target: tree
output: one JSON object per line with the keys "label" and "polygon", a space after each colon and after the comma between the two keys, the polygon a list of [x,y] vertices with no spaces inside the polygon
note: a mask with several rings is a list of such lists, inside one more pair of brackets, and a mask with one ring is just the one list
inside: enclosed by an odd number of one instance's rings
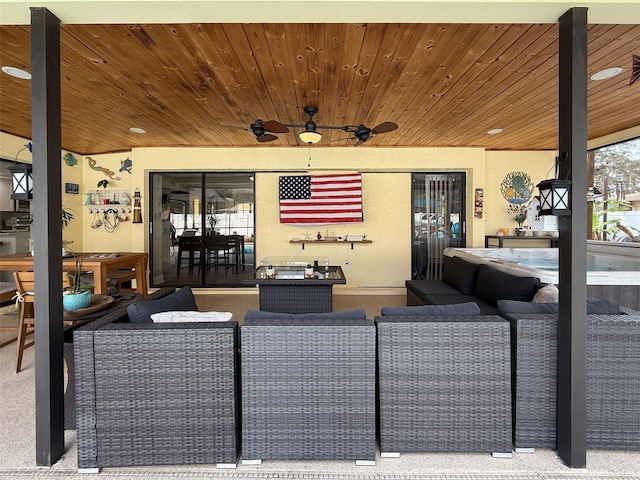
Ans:
{"label": "tree", "polygon": [[624,199],[624,192],[640,192],[640,137],[632,140],[603,147],[594,150],[594,185],[606,196],[602,199],[606,201],[611,198]]}

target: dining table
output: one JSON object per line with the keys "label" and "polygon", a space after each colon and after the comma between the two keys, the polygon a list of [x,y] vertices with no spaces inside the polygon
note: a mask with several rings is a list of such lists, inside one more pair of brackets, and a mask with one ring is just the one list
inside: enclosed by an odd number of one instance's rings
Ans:
{"label": "dining table", "polygon": [[[76,259],[80,258],[83,271],[91,271],[93,274],[94,294],[108,294],[109,272],[131,270],[135,273],[136,292],[143,295],[147,295],[147,272],[148,254],[143,252],[116,252],[114,253],[79,253],[63,258],[62,265],[63,271],[76,272]],[[34,271],[34,257],[27,253],[17,253],[0,257],[0,271]]]}

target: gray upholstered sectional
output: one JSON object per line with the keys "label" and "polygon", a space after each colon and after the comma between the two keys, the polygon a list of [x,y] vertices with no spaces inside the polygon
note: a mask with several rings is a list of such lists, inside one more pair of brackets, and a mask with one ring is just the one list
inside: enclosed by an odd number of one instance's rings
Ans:
{"label": "gray upholstered sectional", "polygon": [[469,262],[459,257],[445,257],[446,261],[443,273],[442,280],[406,280],[407,296],[407,305],[442,305],[472,302],[477,303],[482,314],[497,314],[497,301],[503,299],[531,302],[542,285],[539,279],[534,277],[521,277],[493,268],[489,265]]}

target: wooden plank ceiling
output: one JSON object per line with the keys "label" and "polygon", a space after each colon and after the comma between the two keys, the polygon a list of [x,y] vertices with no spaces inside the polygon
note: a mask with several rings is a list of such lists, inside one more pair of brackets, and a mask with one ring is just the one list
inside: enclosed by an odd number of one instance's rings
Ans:
{"label": "wooden plank ceiling", "polygon": [[[61,35],[63,148],[83,155],[158,146],[283,147],[302,145],[294,129],[267,143],[258,143],[252,132],[228,126],[247,127],[258,118],[293,124],[305,124],[304,106],[317,106],[316,124],[334,126],[365,124],[370,128],[387,121],[396,122],[399,129],[376,136],[358,148],[385,147],[481,147],[500,150],[557,149],[558,25],[452,24],[352,24],[278,24],[62,25]],[[640,82],[629,86],[633,53],[640,54],[640,25],[591,25],[589,29],[589,74],[608,67],[623,67],[623,73],[607,81],[589,81],[589,138],[601,137],[640,124]],[[0,131],[30,138],[30,83],[0,73]],[[30,70],[29,26],[0,26],[0,64]],[[356,141],[340,130],[320,130],[324,138],[313,148],[355,145]],[[486,135],[493,127],[505,130],[501,135]],[[129,127],[143,128],[147,134],[130,133]]]}

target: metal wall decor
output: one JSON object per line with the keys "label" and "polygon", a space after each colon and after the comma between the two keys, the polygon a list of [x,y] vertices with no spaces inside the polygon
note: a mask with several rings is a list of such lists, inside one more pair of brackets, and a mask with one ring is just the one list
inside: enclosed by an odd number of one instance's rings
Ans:
{"label": "metal wall decor", "polygon": [[114,172],[104,167],[97,166],[97,162],[93,159],[91,157],[87,157],[89,167],[94,170],[102,172],[104,175],[113,180],[121,180],[121,177],[116,177]]}
{"label": "metal wall decor", "polygon": [[510,172],[503,180],[500,186],[500,190],[503,196],[510,204],[521,205],[527,203],[532,197],[534,185],[529,175],[523,172]]}

